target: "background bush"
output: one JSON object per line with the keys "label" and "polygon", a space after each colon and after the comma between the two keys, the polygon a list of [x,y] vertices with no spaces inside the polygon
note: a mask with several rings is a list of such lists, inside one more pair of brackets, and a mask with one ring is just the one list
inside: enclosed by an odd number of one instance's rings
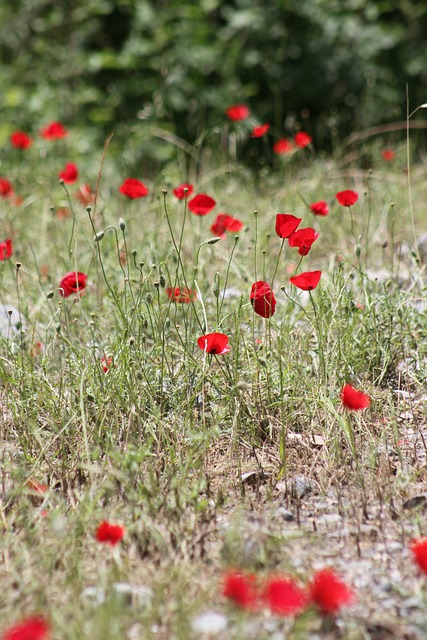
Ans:
{"label": "background bush", "polygon": [[[424,38],[427,30],[427,5],[411,0],[397,4],[389,0],[201,0],[197,3],[174,0],[48,0],[3,0],[0,6],[0,105],[3,117],[0,127],[0,140],[6,138],[12,127],[30,129],[52,119],[92,127],[101,138],[114,129],[119,137],[132,135],[137,143],[144,141],[149,126],[157,125],[193,144],[208,129],[224,123],[224,108],[234,102],[247,102],[260,121],[270,121],[276,137],[302,127],[315,135],[317,146],[331,148],[333,141],[354,130],[404,117],[406,108],[405,85],[409,85],[411,107],[427,100]],[[164,160],[171,152],[170,146],[145,142],[145,156]]]}

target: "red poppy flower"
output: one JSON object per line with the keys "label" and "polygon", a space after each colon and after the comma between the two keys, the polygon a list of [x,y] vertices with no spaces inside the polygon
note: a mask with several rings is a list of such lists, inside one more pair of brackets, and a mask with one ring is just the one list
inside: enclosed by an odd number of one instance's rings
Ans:
{"label": "red poppy flower", "polygon": [[413,559],[421,570],[425,573],[427,573],[427,537],[425,537],[420,539],[414,540],[410,543],[410,549],[413,555]]}
{"label": "red poppy flower", "polygon": [[79,200],[82,205],[87,206],[94,203],[95,199],[95,194],[92,190],[90,185],[85,184],[80,186],[77,192],[75,197]]}
{"label": "red poppy flower", "polygon": [[243,223],[239,220],[227,214],[218,214],[211,228],[211,232],[216,236],[223,238],[226,236],[226,232],[238,232],[243,228]]}
{"label": "red poppy flower", "polygon": [[12,240],[11,239],[7,239],[4,241],[0,242],[0,261],[2,261],[11,257],[13,252],[12,244]]}
{"label": "red poppy flower", "polygon": [[353,591],[337,576],[333,570],[329,569],[325,569],[315,573],[310,586],[310,598],[321,610],[324,614],[331,614],[335,613],[342,607],[354,601],[355,597]]}
{"label": "red poppy flower", "polygon": [[317,286],[320,280],[322,272],[319,270],[309,272],[304,272],[296,276],[290,277],[290,282],[300,289],[305,291],[309,291],[314,290]]}
{"label": "red poppy flower", "polygon": [[222,355],[227,353],[232,349],[228,343],[228,337],[224,334],[215,332],[213,333],[207,334],[198,338],[197,342],[199,347],[206,352],[213,355]]}
{"label": "red poppy flower", "polygon": [[27,488],[41,495],[45,494],[48,490],[49,486],[45,484],[39,483],[31,479],[29,479],[26,484]]}
{"label": "red poppy flower", "polygon": [[358,198],[358,193],[354,191],[350,190],[345,190],[336,194],[336,197],[339,203],[343,206],[351,206],[355,204],[357,202]]}
{"label": "red poppy flower", "polygon": [[189,210],[195,214],[201,216],[207,215],[216,205],[216,201],[208,195],[204,194],[198,194],[193,199],[189,201],[188,206]]}
{"label": "red poppy flower", "polygon": [[258,602],[258,592],[256,584],[256,576],[249,574],[249,575],[236,572],[229,572],[224,577],[222,591],[223,596],[229,599],[236,605],[242,608],[251,610],[255,609]]}
{"label": "red poppy flower", "polygon": [[251,286],[250,300],[254,310],[254,312],[264,318],[269,318],[275,314],[276,301],[275,296],[269,285],[263,281],[257,281]]}
{"label": "red poppy flower", "polygon": [[276,154],[282,155],[283,154],[287,154],[293,151],[294,147],[291,141],[287,140],[289,139],[282,138],[282,139],[277,140],[273,146],[273,152]]}
{"label": "red poppy flower", "polygon": [[77,166],[73,163],[67,163],[62,171],[59,172],[59,178],[66,184],[73,184],[77,180],[78,176],[78,170]]}
{"label": "red poppy flower", "polygon": [[29,135],[24,132],[20,131],[14,131],[10,137],[10,141],[13,147],[24,150],[28,148],[33,144],[33,140]]}
{"label": "red poppy flower", "polygon": [[289,214],[276,214],[276,223],[275,228],[277,235],[281,238],[289,238],[296,230],[302,219]]}
{"label": "red poppy flower", "polygon": [[254,126],[251,133],[251,137],[254,138],[259,138],[264,136],[268,131],[270,127],[270,124],[266,123],[258,126]]}
{"label": "red poppy flower", "polygon": [[194,189],[193,185],[186,183],[184,183],[173,189],[173,193],[179,200],[187,198],[193,193]]}
{"label": "red poppy flower", "polygon": [[229,120],[236,122],[247,119],[250,115],[250,111],[247,105],[243,104],[239,104],[230,106],[226,110],[226,114]]}
{"label": "red poppy flower", "polygon": [[147,188],[140,180],[133,178],[127,178],[122,184],[119,188],[119,192],[124,195],[131,199],[138,199],[147,196],[149,192]]}
{"label": "red poppy flower", "polygon": [[125,533],[125,528],[119,525],[112,524],[104,520],[98,527],[96,533],[96,540],[101,543],[109,544],[113,546],[117,545],[123,538]]}
{"label": "red poppy flower", "polygon": [[357,390],[349,384],[345,384],[341,391],[341,395],[342,403],[344,407],[350,410],[361,410],[366,408],[370,406],[370,400],[369,396],[360,391]]}
{"label": "red poppy flower", "polygon": [[307,255],[310,250],[312,245],[318,237],[319,233],[315,232],[315,230],[311,228],[306,228],[295,231],[288,239],[289,246],[294,247],[298,247],[298,253],[303,256]]}
{"label": "red poppy flower", "polygon": [[302,611],[307,602],[307,598],[305,594],[292,579],[279,577],[275,577],[268,579],[264,589],[263,598],[266,602],[273,613],[281,615],[295,615]]}
{"label": "red poppy flower", "polygon": [[308,134],[306,132],[300,131],[294,136],[294,140],[296,145],[301,148],[303,148],[309,145],[312,141],[312,137]]}
{"label": "red poppy flower", "polygon": [[189,289],[185,288],[178,288],[180,287],[173,288],[167,287],[165,291],[169,299],[176,303],[181,303],[188,304],[192,301],[196,300],[197,294],[196,290],[193,291]]}
{"label": "red poppy flower", "polygon": [[81,272],[69,272],[62,278],[59,285],[60,291],[60,295],[63,297],[68,297],[74,294],[78,294],[82,293],[86,286],[87,275]]}
{"label": "red poppy flower", "polygon": [[1,640],[47,640],[50,636],[50,627],[46,620],[40,616],[28,618],[6,629],[1,638]]}
{"label": "red poppy flower", "polygon": [[314,215],[325,216],[329,214],[329,208],[328,204],[324,201],[320,201],[310,205],[310,208]]}
{"label": "red poppy flower", "polygon": [[391,149],[386,149],[382,151],[381,155],[384,161],[389,162],[393,161],[395,157],[395,152]]}
{"label": "red poppy flower", "polygon": [[113,361],[111,357],[108,357],[108,359],[105,355],[101,360],[101,365],[104,372],[105,373],[107,373],[108,372]]}
{"label": "red poppy flower", "polygon": [[0,178],[0,196],[3,197],[7,197],[13,194],[13,189],[11,183],[5,178]]}
{"label": "red poppy flower", "polygon": [[44,139],[51,140],[61,139],[67,136],[68,132],[61,123],[57,122],[52,122],[44,127],[41,131],[40,134]]}

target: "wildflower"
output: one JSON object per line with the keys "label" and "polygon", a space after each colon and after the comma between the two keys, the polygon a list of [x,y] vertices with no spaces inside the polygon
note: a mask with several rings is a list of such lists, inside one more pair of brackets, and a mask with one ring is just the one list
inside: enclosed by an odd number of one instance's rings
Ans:
{"label": "wildflower", "polygon": [[212,198],[206,194],[198,194],[189,201],[188,206],[189,210],[196,215],[203,216],[207,215],[216,205],[216,201]]}
{"label": "wildflower", "polygon": [[108,357],[108,359],[105,355],[101,360],[101,365],[104,373],[106,373],[108,372],[113,361],[111,357]]}
{"label": "wildflower", "polygon": [[95,194],[92,190],[90,185],[86,184],[82,184],[79,188],[75,196],[83,206],[87,206],[94,203],[95,199]]}
{"label": "wildflower", "polygon": [[305,132],[301,131],[295,134],[294,138],[295,144],[300,148],[304,148],[309,145],[312,141],[312,137],[308,134]]}
{"label": "wildflower", "polygon": [[330,569],[325,569],[316,572],[310,586],[310,600],[316,604],[324,614],[334,614],[342,607],[354,601],[354,592]]}
{"label": "wildflower", "polygon": [[119,192],[124,195],[130,199],[138,199],[147,196],[149,192],[147,187],[139,180],[135,178],[127,178],[122,184],[119,188]]}
{"label": "wildflower", "polygon": [[229,120],[235,122],[247,119],[250,115],[250,111],[247,105],[243,104],[238,104],[230,106],[226,110],[226,114]]}
{"label": "wildflower", "polygon": [[273,613],[281,615],[294,615],[300,612],[305,606],[307,602],[307,598],[305,594],[292,579],[280,577],[274,577],[268,579],[263,592],[263,598],[266,602]]}
{"label": "wildflower", "polygon": [[214,333],[207,334],[198,338],[197,342],[199,347],[206,352],[212,355],[222,355],[227,353],[232,349],[228,343],[228,338],[225,334],[221,333],[214,332]]}
{"label": "wildflower", "polygon": [[252,286],[250,296],[250,300],[254,310],[254,312],[264,318],[269,318],[275,314],[276,301],[275,296],[268,283],[261,281],[256,281]]}
{"label": "wildflower", "polygon": [[54,140],[61,139],[67,136],[68,132],[60,122],[52,122],[47,125],[41,130],[40,134],[44,139],[49,140]]}
{"label": "wildflower", "polygon": [[298,288],[305,291],[309,291],[314,290],[317,286],[320,280],[322,273],[320,270],[309,272],[304,272],[296,276],[291,277],[290,280],[291,283]]}
{"label": "wildflower", "polygon": [[29,479],[26,484],[27,488],[36,493],[42,495],[48,491],[49,487],[48,485],[40,483],[31,479]]}
{"label": "wildflower", "polygon": [[262,137],[267,133],[270,128],[270,124],[266,123],[258,126],[254,126],[251,133],[251,137],[254,138],[258,138]]}
{"label": "wildflower", "polygon": [[344,206],[348,206],[348,207],[353,205],[357,202],[358,198],[358,193],[354,191],[350,190],[345,190],[336,194],[336,198],[341,205]]}
{"label": "wildflower", "polygon": [[349,384],[345,384],[341,391],[341,395],[342,403],[344,407],[350,410],[361,410],[367,408],[370,404],[370,400],[369,396],[360,391],[357,390]]}
{"label": "wildflower", "polygon": [[27,618],[5,630],[1,637],[1,640],[47,640],[50,636],[50,626],[44,618],[40,616]]}
{"label": "wildflower", "polygon": [[292,143],[292,142],[285,138],[283,138],[276,141],[273,146],[273,153],[280,155],[287,154],[293,151],[294,147]]}
{"label": "wildflower", "polygon": [[165,291],[169,299],[176,303],[181,303],[188,304],[192,301],[196,300],[197,294],[197,290],[191,290],[187,288],[182,288],[176,287],[177,288],[166,287]]}
{"label": "wildflower", "polygon": [[389,162],[393,161],[395,157],[395,153],[394,150],[390,149],[384,149],[381,154],[382,158],[384,161]]}
{"label": "wildflower", "polygon": [[32,146],[33,142],[32,138],[26,133],[21,131],[16,131],[11,134],[10,139],[12,146],[18,149],[24,150],[29,148]]}
{"label": "wildflower", "polygon": [[86,286],[87,279],[87,275],[81,272],[69,272],[62,278],[59,284],[60,292],[61,297],[68,297],[74,294],[81,294]]}
{"label": "wildflower", "polygon": [[289,238],[296,230],[302,219],[289,214],[276,214],[276,223],[275,228],[277,235],[281,238]]}
{"label": "wildflower", "polygon": [[186,183],[184,183],[173,189],[173,193],[179,200],[187,198],[193,193],[194,189],[193,185]]}
{"label": "wildflower", "polygon": [[223,238],[226,236],[226,232],[237,232],[241,230],[244,224],[239,220],[227,214],[223,213],[222,214],[218,214],[211,228],[211,232],[216,236]]}
{"label": "wildflower", "polygon": [[104,520],[98,527],[96,533],[96,540],[101,543],[109,544],[113,546],[117,545],[123,538],[125,533],[125,528],[121,526],[116,524],[112,524]]}
{"label": "wildflower", "polygon": [[300,229],[291,235],[288,239],[289,246],[294,247],[298,247],[298,253],[302,256],[308,255],[312,245],[318,237],[319,235],[314,229],[310,228],[303,228],[305,229]]}
{"label": "wildflower", "polygon": [[329,208],[328,204],[324,201],[320,201],[310,205],[310,208],[313,214],[321,216],[327,216],[329,212]]}
{"label": "wildflower", "polygon": [[0,196],[3,197],[7,197],[13,194],[13,189],[11,183],[5,178],[0,178]]}
{"label": "wildflower", "polygon": [[254,575],[242,574],[238,572],[228,572],[224,577],[222,592],[223,596],[227,598],[240,608],[253,610],[256,607],[258,599],[258,593],[256,587],[256,579]]}
{"label": "wildflower", "polygon": [[12,244],[12,240],[10,239],[6,239],[5,241],[1,241],[0,244],[0,261],[3,261],[11,257],[13,252]]}
{"label": "wildflower", "polygon": [[414,540],[410,543],[410,549],[413,555],[414,560],[423,573],[427,573],[427,537],[425,537],[420,539]]}
{"label": "wildflower", "polygon": [[62,171],[59,172],[59,178],[66,184],[73,184],[77,180],[78,176],[78,170],[77,166],[73,163],[67,163]]}

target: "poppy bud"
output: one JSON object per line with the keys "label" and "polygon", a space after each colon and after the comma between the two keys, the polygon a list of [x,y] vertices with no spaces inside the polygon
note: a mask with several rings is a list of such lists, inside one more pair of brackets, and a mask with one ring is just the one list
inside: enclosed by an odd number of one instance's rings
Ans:
{"label": "poppy bud", "polygon": [[221,238],[217,237],[215,237],[208,240],[206,244],[208,244],[212,245],[217,243]]}
{"label": "poppy bud", "polygon": [[357,244],[355,248],[355,254],[357,258],[359,258],[361,254],[361,248],[360,244]]}
{"label": "poppy bud", "polygon": [[126,227],[126,224],[123,218],[120,218],[119,222],[119,226],[121,230],[121,231],[125,231]]}
{"label": "poppy bud", "polygon": [[102,240],[105,234],[104,231],[99,231],[101,232],[96,233],[94,240],[96,242],[98,242]]}
{"label": "poppy bud", "polygon": [[52,291],[48,292],[48,293],[46,297],[48,298],[46,299],[52,299],[54,297],[54,293],[55,292]]}
{"label": "poppy bud", "polygon": [[159,278],[159,282],[161,287],[164,288],[166,283],[166,282],[165,278],[163,274],[161,274]]}

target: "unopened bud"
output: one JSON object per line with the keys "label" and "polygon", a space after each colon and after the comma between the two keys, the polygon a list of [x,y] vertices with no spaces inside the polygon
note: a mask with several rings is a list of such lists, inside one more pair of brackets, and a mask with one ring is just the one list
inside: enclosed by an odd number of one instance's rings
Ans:
{"label": "unopened bud", "polygon": [[101,231],[95,234],[94,241],[97,242],[101,241],[103,238],[105,234],[104,231]]}
{"label": "unopened bud", "polygon": [[123,218],[120,218],[119,222],[119,226],[121,230],[121,231],[125,231],[126,227],[126,224]]}
{"label": "unopened bud", "polygon": [[211,245],[215,244],[222,239],[219,237],[214,237],[207,241],[207,244]]}
{"label": "unopened bud", "polygon": [[47,297],[47,299],[52,299],[54,297],[54,293],[55,292],[52,291],[48,292]]}

